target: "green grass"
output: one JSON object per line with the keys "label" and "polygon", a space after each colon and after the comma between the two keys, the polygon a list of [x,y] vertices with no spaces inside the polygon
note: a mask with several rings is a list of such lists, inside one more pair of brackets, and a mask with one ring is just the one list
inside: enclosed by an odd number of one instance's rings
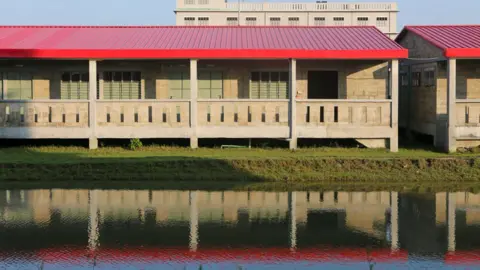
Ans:
{"label": "green grass", "polygon": [[111,147],[101,148],[97,150],[90,150],[80,147],[65,147],[45,146],[43,147],[6,148],[0,149],[0,164],[58,164],[81,163],[106,163],[150,161],[150,162],[170,160],[182,160],[194,158],[202,158],[228,160],[247,159],[300,159],[323,158],[359,158],[368,159],[429,158],[475,157],[479,154],[472,153],[450,155],[436,152],[432,150],[415,150],[403,148],[397,153],[391,153],[387,150],[381,149],[337,148],[310,148],[300,149],[293,152],[287,149],[231,149],[203,148],[192,150],[188,148],[152,146],[133,151],[120,147]]}
{"label": "green grass", "polygon": [[221,189],[246,190],[244,189],[279,190],[363,189],[372,190],[376,189],[445,190],[480,190],[480,157],[475,153],[449,155],[426,150],[401,149],[399,153],[390,153],[386,150],[347,148],[311,148],[301,149],[293,152],[287,149],[224,149],[204,148],[193,150],[187,148],[150,146],[133,151],[118,147],[107,147],[92,151],[84,148],[74,147],[45,147],[0,148],[0,180],[3,186],[52,187],[74,187],[95,188],[132,187],[136,188],[147,187],[182,189]]}

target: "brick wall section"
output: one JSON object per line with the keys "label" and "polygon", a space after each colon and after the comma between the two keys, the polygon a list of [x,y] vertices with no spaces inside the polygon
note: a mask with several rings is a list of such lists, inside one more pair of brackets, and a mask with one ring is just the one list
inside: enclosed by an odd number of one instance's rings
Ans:
{"label": "brick wall section", "polygon": [[407,32],[403,38],[399,42],[400,45],[409,50],[409,58],[434,58],[443,56],[443,51],[429,42],[425,40],[416,34],[411,32]]}

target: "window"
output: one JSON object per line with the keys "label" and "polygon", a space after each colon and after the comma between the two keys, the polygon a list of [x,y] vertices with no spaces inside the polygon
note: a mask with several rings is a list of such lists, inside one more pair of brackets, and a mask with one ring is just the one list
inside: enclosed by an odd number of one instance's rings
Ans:
{"label": "window", "polygon": [[289,17],[288,20],[288,25],[291,26],[298,26],[299,24],[299,17]]}
{"label": "window", "polygon": [[326,22],[325,17],[315,17],[314,20],[314,25],[317,26],[325,26],[326,24]]}
{"label": "window", "polygon": [[227,25],[230,26],[237,26],[238,24],[238,18],[236,17],[227,17]]}
{"label": "window", "polygon": [[218,71],[200,71],[199,74],[198,89],[199,93],[199,98],[208,99],[219,99],[223,98],[223,76],[222,72]]}
{"label": "window", "polygon": [[408,78],[408,74],[406,73],[401,73],[400,76],[400,80],[401,86],[407,86],[409,85]]}
{"label": "window", "polygon": [[335,27],[336,26],[343,26],[344,24],[344,17],[334,17],[333,19]]}
{"label": "window", "polygon": [[247,17],[246,20],[246,25],[249,26],[255,26],[256,24],[257,18],[255,17]]}
{"label": "window", "polygon": [[288,99],[288,72],[251,72],[250,95],[252,99]]}
{"label": "window", "polygon": [[413,72],[412,75],[412,86],[419,87],[421,84],[421,72]]}
{"label": "window", "polygon": [[32,99],[33,95],[32,86],[32,75],[27,72],[8,72],[6,77],[7,81],[7,86],[5,99],[22,100],[28,99]]}
{"label": "window", "polygon": [[387,27],[388,25],[388,18],[386,17],[377,17],[376,20],[376,26],[379,27]]}
{"label": "window", "polygon": [[357,20],[357,25],[362,26],[364,26],[368,25],[368,21],[369,21],[368,17],[358,17]]}
{"label": "window", "polygon": [[141,77],[140,72],[129,72],[104,72],[104,76],[103,91],[104,99],[140,99]]}
{"label": "window", "polygon": [[435,86],[435,71],[433,70],[425,70],[424,73],[424,86],[428,87]]}
{"label": "window", "polygon": [[209,4],[209,0],[198,0],[198,4],[201,5],[208,5]]}
{"label": "window", "polygon": [[189,71],[180,71],[176,72],[171,72],[168,74],[169,86],[169,98],[172,99],[189,99],[190,97],[190,75]]}
{"label": "window", "polygon": [[209,18],[207,17],[199,17],[198,20],[198,25],[201,26],[208,26],[209,24]]}
{"label": "window", "polygon": [[193,17],[185,17],[184,20],[184,24],[187,26],[191,26],[195,25],[195,18]]}
{"label": "window", "polygon": [[281,18],[279,17],[271,17],[270,20],[270,25],[273,26],[280,26],[281,20]]}
{"label": "window", "polygon": [[194,5],[195,4],[195,0],[184,0],[184,4],[187,5]]}
{"label": "window", "polygon": [[88,99],[89,85],[89,74],[86,72],[81,73],[77,72],[64,72],[61,77],[60,90],[60,99]]}

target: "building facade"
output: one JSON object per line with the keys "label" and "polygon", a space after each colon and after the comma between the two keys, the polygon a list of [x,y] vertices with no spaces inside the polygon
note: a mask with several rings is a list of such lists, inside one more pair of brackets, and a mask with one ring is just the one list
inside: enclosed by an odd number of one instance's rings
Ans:
{"label": "building facade", "polygon": [[190,26],[197,25],[204,26],[208,25],[217,26],[233,26],[237,25],[248,26],[375,26],[390,37],[393,38],[397,35],[397,18],[398,8],[396,2],[380,3],[369,2],[357,3],[348,3],[320,1],[308,3],[287,3],[269,2],[261,3],[243,2],[219,0],[177,0],[177,7],[175,11],[176,17],[176,25],[181,26]]}
{"label": "building facade", "polygon": [[408,26],[402,31],[397,40],[401,45],[409,50],[409,59],[402,61],[400,79],[401,83],[400,106],[400,126],[414,132],[433,136],[435,146],[440,149],[454,153],[458,148],[480,146],[480,78],[480,43],[476,38],[480,33],[480,26],[476,25],[469,26]]}
{"label": "building facade", "polygon": [[[97,148],[98,139],[131,138],[190,138],[192,148],[198,147],[198,138],[267,138],[288,140],[292,149],[296,148],[298,138],[352,138],[367,146],[388,147],[393,151],[398,151],[398,91],[398,59],[406,57],[407,51],[373,27],[299,28],[294,31],[289,27],[80,27],[0,27],[0,34],[6,37],[0,48],[1,63],[0,138],[21,139],[56,138],[89,139],[91,148]],[[267,37],[274,37],[278,41],[273,45]],[[312,35],[318,37],[313,41],[309,39]],[[362,38],[352,42],[354,36]]]}

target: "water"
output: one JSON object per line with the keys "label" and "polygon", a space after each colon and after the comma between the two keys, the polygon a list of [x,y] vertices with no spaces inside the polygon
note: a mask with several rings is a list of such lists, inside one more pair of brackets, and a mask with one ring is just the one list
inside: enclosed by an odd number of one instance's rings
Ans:
{"label": "water", "polygon": [[195,191],[131,190],[4,190],[0,192],[0,269],[273,269],[480,269],[480,195],[466,192],[425,194],[386,192],[217,192]]}

